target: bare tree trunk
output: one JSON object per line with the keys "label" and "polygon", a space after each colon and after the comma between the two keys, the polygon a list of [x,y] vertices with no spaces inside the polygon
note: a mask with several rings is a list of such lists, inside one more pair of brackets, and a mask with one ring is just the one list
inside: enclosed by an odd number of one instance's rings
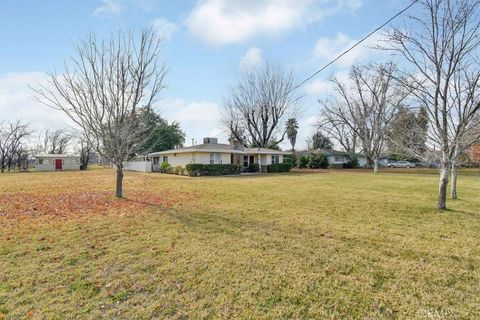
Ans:
{"label": "bare tree trunk", "polygon": [[451,197],[452,199],[456,199],[458,198],[457,191],[457,170],[456,163],[454,162],[452,162],[451,169]]}
{"label": "bare tree trunk", "polygon": [[374,158],[373,163],[374,174],[377,174],[378,172],[379,167],[378,160],[379,159],[375,159]]}
{"label": "bare tree trunk", "polygon": [[116,179],[116,197],[120,198],[123,197],[123,166],[121,165],[117,165],[117,169],[116,174],[117,172]]}
{"label": "bare tree trunk", "polygon": [[449,167],[448,162],[444,160],[441,164],[440,174],[439,187],[439,194],[438,198],[437,209],[443,210],[447,209],[446,203],[448,182],[449,171]]}

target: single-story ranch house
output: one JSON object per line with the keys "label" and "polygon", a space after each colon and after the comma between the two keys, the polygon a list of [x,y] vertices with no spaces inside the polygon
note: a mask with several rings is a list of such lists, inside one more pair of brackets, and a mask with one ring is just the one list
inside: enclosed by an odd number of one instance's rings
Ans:
{"label": "single-story ranch house", "polygon": [[243,168],[247,168],[252,164],[258,164],[262,172],[266,172],[267,165],[279,163],[283,163],[284,155],[289,155],[292,153],[277,150],[262,148],[245,148],[241,142],[233,141],[229,144],[224,144],[218,143],[218,139],[214,138],[203,138],[203,144],[158,152],[151,153],[139,161],[130,162],[126,164],[125,169],[130,170],[149,172],[152,171],[160,171],[162,162],[167,162],[172,167],[180,166],[184,167],[188,164],[234,164],[239,165]]}
{"label": "single-story ranch house", "polygon": [[35,165],[36,171],[61,171],[80,170],[80,158],[78,155],[58,154],[41,154],[39,155],[35,155]]}
{"label": "single-story ranch house", "polygon": [[[326,157],[328,161],[330,166],[342,168],[344,164],[348,163],[348,153],[343,151],[331,150],[318,149],[310,152],[310,153],[317,154],[322,154]],[[366,167],[367,165],[367,160],[365,156],[361,154],[354,154],[357,158],[359,163],[359,167]]]}
{"label": "single-story ranch house", "polygon": [[[348,163],[348,153],[344,151],[331,150],[319,149],[308,151],[301,151],[297,152],[297,157],[303,156],[307,156],[311,154],[322,154],[327,158],[328,162],[331,167],[335,167],[342,168],[344,164]],[[356,153],[355,155],[357,158],[359,163],[359,167],[363,168],[368,166],[368,164],[366,156],[362,154]],[[382,155],[379,160],[379,166],[385,167],[389,165],[390,159],[388,155]]]}

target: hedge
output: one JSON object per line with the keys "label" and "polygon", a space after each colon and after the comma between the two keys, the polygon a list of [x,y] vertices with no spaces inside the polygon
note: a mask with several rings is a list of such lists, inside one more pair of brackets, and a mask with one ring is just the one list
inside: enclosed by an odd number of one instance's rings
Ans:
{"label": "hedge", "polygon": [[231,164],[186,164],[186,170],[189,176],[216,176],[225,175],[240,174],[241,170],[240,166]]}
{"label": "hedge", "polygon": [[289,163],[279,163],[275,164],[267,165],[267,172],[271,173],[278,172],[286,172],[290,171],[291,167],[291,164]]}

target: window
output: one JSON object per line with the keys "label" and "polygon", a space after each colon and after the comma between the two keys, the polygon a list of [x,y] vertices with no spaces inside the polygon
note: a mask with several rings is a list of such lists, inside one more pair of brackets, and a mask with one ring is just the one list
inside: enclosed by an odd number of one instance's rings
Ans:
{"label": "window", "polygon": [[159,164],[159,157],[154,157],[153,160],[153,164]]}
{"label": "window", "polygon": [[168,162],[168,156],[163,156],[163,162]]}
{"label": "window", "polygon": [[38,163],[39,165],[43,165],[43,159],[39,158],[41,159],[38,159]]}
{"label": "window", "polygon": [[339,156],[335,156],[334,159],[335,162],[344,162],[344,161],[343,157]]}
{"label": "window", "polygon": [[249,158],[248,156],[244,156],[243,166],[246,167],[248,167],[249,163],[249,161],[248,163]]}
{"label": "window", "polygon": [[271,160],[272,164],[278,164],[279,162],[279,155],[272,155],[272,159]]}
{"label": "window", "polygon": [[221,154],[219,153],[210,153],[210,164],[221,164],[222,162],[221,158]]}

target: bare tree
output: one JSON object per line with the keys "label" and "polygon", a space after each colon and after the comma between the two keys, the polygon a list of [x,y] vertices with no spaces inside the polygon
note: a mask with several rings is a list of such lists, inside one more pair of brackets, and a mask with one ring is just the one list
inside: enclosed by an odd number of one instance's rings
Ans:
{"label": "bare tree", "polygon": [[328,100],[318,101],[321,105],[322,111],[315,125],[319,131],[336,142],[348,153],[356,153],[357,149],[358,139],[356,131],[351,129],[350,124],[355,124],[350,119],[346,120],[343,118],[347,116],[345,113],[343,117],[337,116],[336,112],[331,112],[342,108],[339,106],[331,105],[339,102],[337,101]]}
{"label": "bare tree", "polygon": [[395,80],[397,67],[392,63],[384,64],[371,64],[352,67],[349,77],[349,82],[345,83],[337,79],[333,80],[340,102],[324,105],[324,112],[334,119],[337,123],[348,126],[348,129],[355,133],[361,143],[362,149],[375,173],[378,173],[378,162],[385,145],[388,127],[394,116],[396,111],[407,96],[407,92],[397,85]]}
{"label": "bare tree", "polygon": [[230,95],[225,102],[225,106],[223,114],[223,122],[225,126],[229,128],[231,135],[236,139],[251,147],[265,147],[263,148],[275,147],[284,140],[287,131],[282,125],[282,120],[287,117],[294,118],[298,110],[296,109],[300,96],[298,96],[295,89],[293,72],[284,72],[279,66],[274,66],[267,64],[265,68],[261,70],[256,70],[245,72],[237,85],[231,88]]}
{"label": "bare tree", "polygon": [[98,144],[95,140],[94,137],[88,136],[86,132],[78,130],[74,134],[75,145],[74,149],[75,153],[80,156],[80,170],[87,170],[90,161],[96,149],[98,149]]}
{"label": "bare tree", "polygon": [[429,117],[429,141],[442,152],[441,159],[438,202],[437,209],[446,209],[446,197],[450,167],[462,149],[468,147],[464,139],[472,134],[480,107],[478,96],[480,73],[479,69],[480,29],[480,0],[423,0],[419,1],[424,13],[417,17],[408,17],[411,24],[410,28],[396,28],[388,33],[388,49],[396,51],[408,61],[411,68],[399,78],[404,86],[410,90],[421,105],[426,107]]}
{"label": "bare tree", "polygon": [[38,150],[46,154],[62,154],[66,152],[69,143],[73,137],[73,133],[66,129],[61,129],[53,130],[47,129],[39,134],[39,145]]}
{"label": "bare tree", "polygon": [[23,154],[22,150],[24,149],[23,144],[25,143],[25,139],[33,132],[29,128],[28,124],[23,123],[19,120],[7,123],[0,123],[0,171],[3,173],[7,167],[9,172],[15,166],[16,162],[16,158],[19,154]]}
{"label": "bare tree", "polygon": [[76,54],[71,60],[73,67],[65,66],[63,74],[51,73],[49,79],[49,85],[42,85],[35,90],[37,100],[48,106],[62,111],[93,139],[98,142],[97,152],[105,159],[116,165],[116,197],[123,197],[123,166],[128,157],[134,154],[147,129],[137,115],[137,111],[140,106],[150,108],[163,88],[167,68],[159,62],[160,40],[151,29],[144,29],[138,39],[134,33],[120,33],[106,41],[100,41],[93,34],[75,45]]}

